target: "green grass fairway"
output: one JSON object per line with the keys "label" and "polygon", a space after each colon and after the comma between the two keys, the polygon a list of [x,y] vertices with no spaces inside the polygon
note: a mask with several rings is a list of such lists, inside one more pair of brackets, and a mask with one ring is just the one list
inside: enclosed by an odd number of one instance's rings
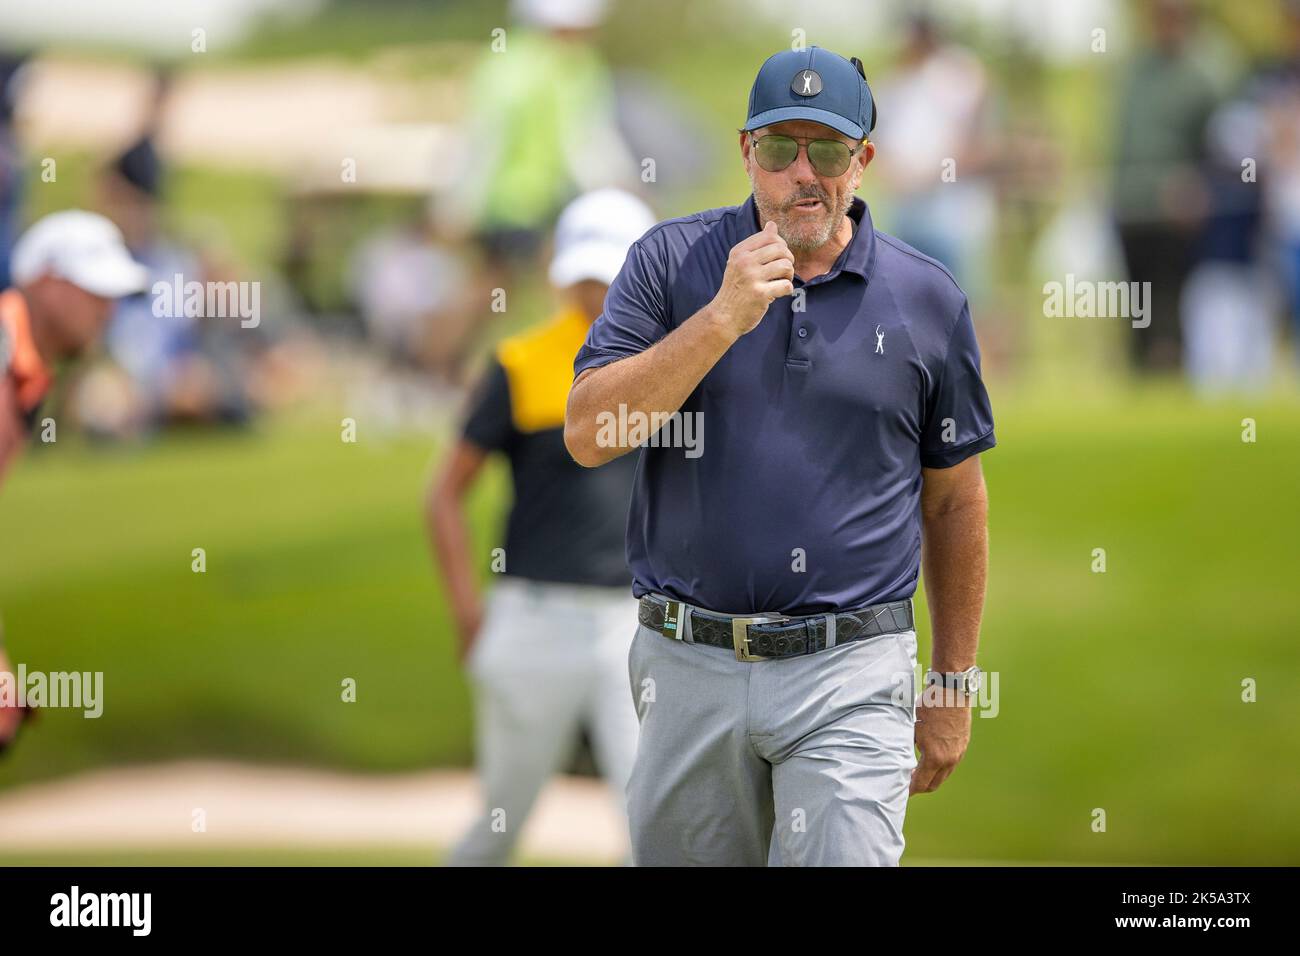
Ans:
{"label": "green grass fairway", "polygon": [[[938,793],[915,798],[908,817],[908,853],[916,859],[1300,864],[1300,806],[1297,576],[1300,535],[1300,407],[1277,399],[1200,405],[1181,393],[1155,391],[1086,403],[1045,405],[997,394],[999,447],[984,456],[991,495],[992,572],[981,664],[999,673],[1000,715],[977,720],[969,758]],[[98,721],[49,710],[31,736],[0,764],[0,787],[108,764],[202,755],[381,771],[470,762],[470,698],[452,656],[449,622],[423,538],[420,502],[435,450],[425,438],[379,441],[362,421],[358,445],[339,442],[338,416],[321,414],[221,436],[176,435],[143,450],[102,450],[65,442],[27,456],[0,495],[0,607],[12,656],[32,669],[105,672],[105,713]],[[473,503],[485,570],[507,488],[504,469],[495,468]],[[1258,443],[1242,443],[1240,421],[1249,415],[1258,421]],[[191,549],[206,548],[207,573],[191,572]],[[1106,548],[1107,573],[1091,572],[1093,548]],[[339,701],[344,678],[357,681],[357,703]],[[417,862],[378,850],[355,861]],[[1257,681],[1258,703],[1240,701],[1245,678]],[[1106,811],[1106,833],[1091,830],[1094,808]]]}

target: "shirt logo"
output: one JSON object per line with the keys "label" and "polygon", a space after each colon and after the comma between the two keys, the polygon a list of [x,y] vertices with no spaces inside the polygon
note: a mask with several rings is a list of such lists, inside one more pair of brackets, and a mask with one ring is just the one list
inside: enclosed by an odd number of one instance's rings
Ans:
{"label": "shirt logo", "polygon": [[878,325],[875,332],[876,336],[876,343],[875,354],[884,354],[884,333],[881,326]]}
{"label": "shirt logo", "polygon": [[801,96],[814,96],[822,91],[822,79],[817,72],[810,69],[801,71],[794,76],[791,85],[792,91]]}

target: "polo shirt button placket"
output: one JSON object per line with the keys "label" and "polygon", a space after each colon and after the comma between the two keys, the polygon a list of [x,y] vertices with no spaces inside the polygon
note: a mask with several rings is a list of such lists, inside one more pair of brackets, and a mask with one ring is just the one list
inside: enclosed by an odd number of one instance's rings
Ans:
{"label": "polo shirt button placket", "polygon": [[810,365],[810,360],[809,344],[811,340],[810,329],[805,320],[805,316],[801,313],[794,313],[792,317],[793,325],[787,352],[787,367],[799,370],[806,370]]}

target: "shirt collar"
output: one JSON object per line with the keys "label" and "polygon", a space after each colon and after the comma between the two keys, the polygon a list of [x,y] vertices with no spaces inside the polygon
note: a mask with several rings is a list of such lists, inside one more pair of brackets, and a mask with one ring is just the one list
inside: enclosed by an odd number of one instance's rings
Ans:
{"label": "shirt collar", "polygon": [[[854,196],[847,214],[857,222],[858,226],[849,242],[829,272],[812,281],[823,282],[833,279],[841,272],[852,272],[869,282],[875,264],[876,250],[876,238],[869,208],[861,197]],[[759,221],[754,197],[752,192],[740,209],[738,220],[738,234],[735,241],[738,242],[759,231]]]}

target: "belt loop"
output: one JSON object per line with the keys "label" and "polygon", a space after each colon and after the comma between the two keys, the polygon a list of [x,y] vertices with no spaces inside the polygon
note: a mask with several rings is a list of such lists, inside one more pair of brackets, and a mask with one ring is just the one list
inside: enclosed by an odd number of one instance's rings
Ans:
{"label": "belt loop", "polygon": [[828,649],[835,646],[836,642],[836,615],[832,613],[824,615],[826,632],[826,648]]}

